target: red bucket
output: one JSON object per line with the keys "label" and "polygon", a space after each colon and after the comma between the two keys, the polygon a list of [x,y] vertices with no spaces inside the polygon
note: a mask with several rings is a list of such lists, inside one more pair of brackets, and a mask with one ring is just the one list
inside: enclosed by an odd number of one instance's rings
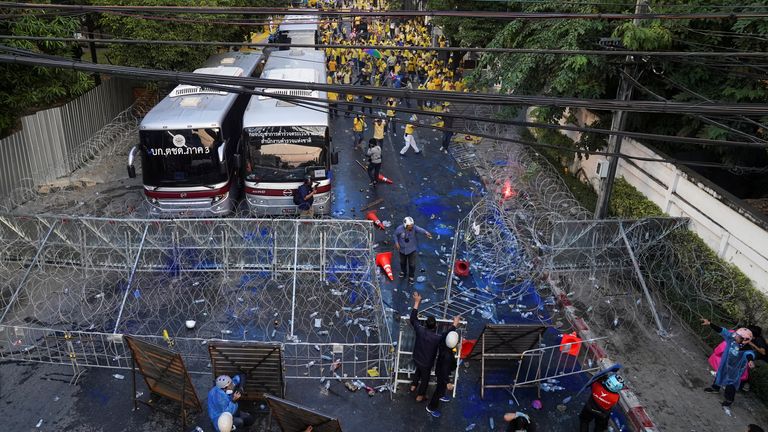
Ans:
{"label": "red bucket", "polygon": [[474,347],[477,342],[477,339],[466,339],[462,340],[460,356],[461,359],[464,359],[468,357],[472,351]]}
{"label": "red bucket", "polygon": [[465,260],[456,260],[454,267],[454,274],[459,277],[465,277],[469,276],[470,272],[470,263]]}

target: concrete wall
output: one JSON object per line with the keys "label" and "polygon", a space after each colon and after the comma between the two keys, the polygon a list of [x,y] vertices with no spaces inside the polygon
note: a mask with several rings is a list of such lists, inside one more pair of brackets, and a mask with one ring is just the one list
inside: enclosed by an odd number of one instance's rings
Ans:
{"label": "concrete wall", "polygon": [[[745,273],[763,293],[768,294],[768,218],[751,209],[740,200],[691,170],[664,163],[622,159],[619,164],[617,175],[625,179],[669,215],[676,217],[686,217],[690,219],[690,229],[697,233],[722,259],[735,265]],[[593,156],[586,160],[574,160],[572,168],[583,179],[587,179],[596,189],[599,182],[596,173],[597,162],[606,158]],[[621,151],[627,155],[657,158],[667,157],[632,139],[624,138]],[[590,124],[594,117],[589,113],[575,113],[581,124]],[[569,137],[578,139],[578,133],[568,132]]]}

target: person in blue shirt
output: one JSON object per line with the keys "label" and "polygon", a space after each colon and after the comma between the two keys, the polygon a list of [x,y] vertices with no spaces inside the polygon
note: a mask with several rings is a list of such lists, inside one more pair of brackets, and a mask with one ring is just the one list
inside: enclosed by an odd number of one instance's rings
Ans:
{"label": "person in blue shirt", "polygon": [[724,338],[726,345],[716,373],[715,380],[711,386],[704,389],[706,392],[715,393],[719,392],[720,387],[724,387],[724,392],[725,400],[720,404],[725,407],[730,406],[734,401],[736,390],[740,383],[740,379],[747,367],[754,368],[754,361],[756,357],[755,351],[751,349],[749,344],[753,337],[752,332],[746,328],[741,328],[731,331],[711,323],[708,319],[702,318],[701,321],[702,325],[708,326],[718,333]]}
{"label": "person in blue shirt", "polygon": [[226,412],[232,414],[233,419],[233,423],[237,430],[245,430],[253,424],[255,420],[250,414],[239,410],[237,401],[241,396],[240,392],[234,390],[234,384],[232,378],[226,375],[222,375],[217,378],[213,387],[208,393],[207,405],[209,417],[213,425],[216,432],[221,432],[218,425],[219,417]]}
{"label": "person in blue shirt", "polygon": [[313,204],[316,191],[312,184],[312,180],[311,176],[306,176],[302,185],[298,189],[298,195],[299,201],[298,205],[299,215],[300,218],[314,218],[314,211]]}
{"label": "person in blue shirt", "polygon": [[431,240],[432,236],[427,230],[415,225],[413,218],[409,217],[405,217],[402,225],[398,226],[394,234],[394,244],[396,249],[399,253],[400,263],[400,270],[399,277],[405,277],[407,270],[410,284],[415,282],[415,271],[418,246],[418,241],[417,234],[423,234]]}

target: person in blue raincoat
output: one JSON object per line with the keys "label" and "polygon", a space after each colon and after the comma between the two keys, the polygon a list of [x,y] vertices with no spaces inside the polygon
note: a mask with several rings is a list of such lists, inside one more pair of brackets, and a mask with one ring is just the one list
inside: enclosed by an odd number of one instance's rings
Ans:
{"label": "person in blue raincoat", "polygon": [[750,347],[749,343],[753,337],[752,332],[746,328],[739,328],[734,331],[729,330],[713,324],[707,319],[701,318],[702,325],[709,326],[724,338],[726,345],[713,383],[710,387],[704,388],[705,392],[717,393],[723,386],[725,399],[721,404],[726,407],[731,405],[735,399],[736,390],[740,383],[740,379],[742,375],[747,367],[753,368],[756,354]]}
{"label": "person in blue raincoat", "polygon": [[219,429],[218,422],[220,416],[225,412],[232,414],[232,424],[240,431],[247,430],[256,420],[248,413],[239,410],[237,402],[241,396],[241,392],[235,390],[235,383],[228,375],[221,375],[215,380],[215,384],[209,392],[207,402],[209,417],[213,425],[216,432],[224,432]]}

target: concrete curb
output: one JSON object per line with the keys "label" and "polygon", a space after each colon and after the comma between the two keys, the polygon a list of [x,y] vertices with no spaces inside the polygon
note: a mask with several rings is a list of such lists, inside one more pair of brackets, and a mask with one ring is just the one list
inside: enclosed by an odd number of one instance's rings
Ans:
{"label": "concrete curb", "polygon": [[[625,387],[621,392],[621,396],[619,404],[622,410],[627,417],[635,432],[660,432],[648,414],[645,408],[641,403],[639,399],[633,391]],[[584,340],[592,339],[597,336],[590,329],[585,320],[578,315],[576,309],[568,298],[565,292],[558,285],[554,280],[547,276],[546,280],[551,286],[557,302],[563,311],[567,319],[575,328],[580,338]],[[608,355],[604,348],[597,342],[586,343],[587,347],[595,356],[602,367],[606,368],[616,363]]]}

